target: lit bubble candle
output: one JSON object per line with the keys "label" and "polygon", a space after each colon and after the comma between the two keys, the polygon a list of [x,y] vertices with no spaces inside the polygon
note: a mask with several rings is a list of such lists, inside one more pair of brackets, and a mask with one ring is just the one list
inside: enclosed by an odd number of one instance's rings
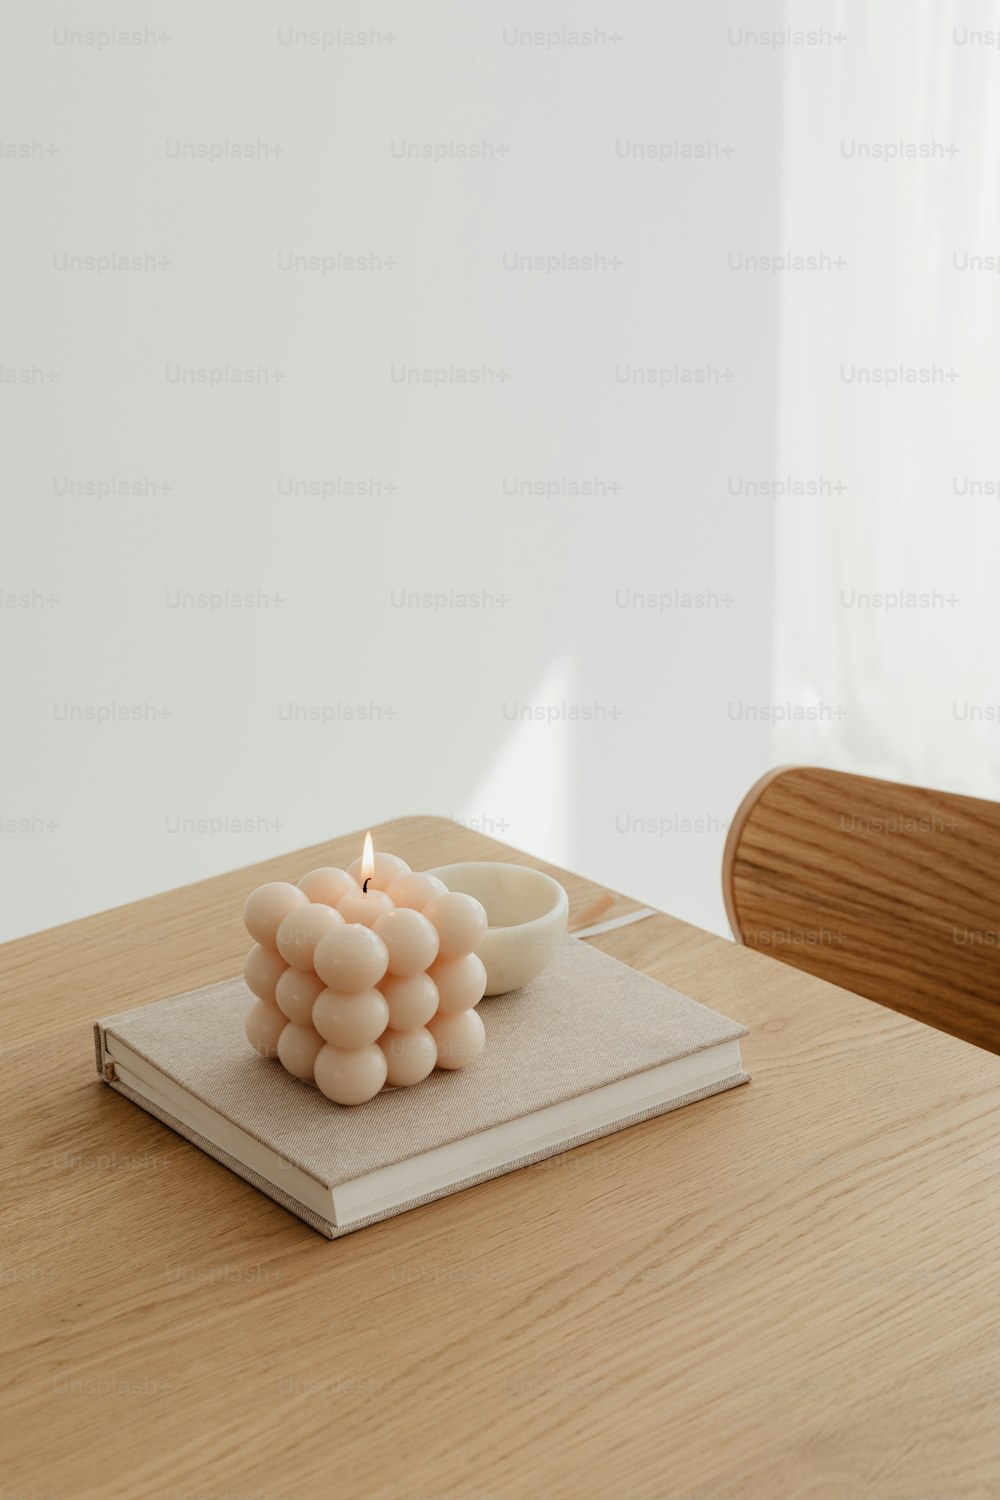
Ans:
{"label": "lit bubble candle", "polygon": [[452,1070],[472,1064],[485,1046],[485,1030],[475,1009],[486,990],[486,972],[474,952],[488,926],[484,907],[470,896],[451,893],[437,877],[414,872],[398,856],[374,850],[368,833],[363,855],[346,870],[327,866],[307,873],[296,885],[273,881],[250,894],[244,909],[245,924],[254,942],[243,972],[256,1001],[246,1017],[246,1037],[262,1057],[275,1059],[296,1078],[315,1086],[334,1103],[347,1106],[367,1102],[385,1086],[412,1087],[437,1068]]}

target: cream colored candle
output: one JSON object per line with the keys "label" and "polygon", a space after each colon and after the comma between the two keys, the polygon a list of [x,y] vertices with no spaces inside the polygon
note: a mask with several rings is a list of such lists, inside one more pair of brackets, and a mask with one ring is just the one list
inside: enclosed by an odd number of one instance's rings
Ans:
{"label": "cream colored candle", "polygon": [[314,1082],[314,1066],[318,1054],[324,1045],[323,1039],[312,1025],[304,1026],[289,1022],[282,1030],[277,1046],[278,1058],[287,1071],[305,1082]]}
{"label": "cream colored candle", "polygon": [[316,972],[326,985],[339,992],[359,992],[376,986],[388,969],[388,951],[383,940],[366,926],[348,923],[328,934],[318,943],[314,952],[314,964]]}
{"label": "cream colored candle", "polygon": [[278,1039],[287,1024],[287,1017],[275,1006],[258,998],[246,1016],[245,1027],[247,1037],[253,1047],[264,1057],[277,1057]]}
{"label": "cream colored candle", "polygon": [[407,1087],[422,1081],[432,1072],[437,1062],[437,1046],[431,1033],[423,1026],[409,1031],[401,1032],[388,1029],[380,1036],[378,1044],[385,1056],[387,1065],[387,1082],[394,1087]]}
{"label": "cream colored candle", "polygon": [[429,1022],[427,1028],[436,1043],[437,1051],[437,1066],[446,1069],[457,1069],[467,1066],[479,1056],[485,1045],[485,1029],[482,1021],[475,1009],[467,1009],[455,1014],[440,1013]]}
{"label": "cream colored candle", "polygon": [[371,834],[367,833],[365,839],[363,853],[348,868],[348,872],[362,888],[385,892],[394,881],[411,873],[411,867],[399,857],[382,851],[374,852]]}
{"label": "cream colored candle", "polygon": [[441,959],[456,959],[473,953],[487,932],[487,914],[478,900],[464,893],[447,891],[431,899],[424,909],[423,915],[432,922],[439,934],[439,951]]}
{"label": "cream colored candle", "polygon": [[244,978],[250,990],[259,998],[272,1004],[276,1004],[276,985],[288,966],[276,951],[258,944],[248,953],[244,966]]}
{"label": "cream colored candle", "polygon": [[437,956],[439,948],[439,934],[433,923],[419,912],[403,908],[397,908],[377,918],[372,930],[385,942],[388,953],[388,974],[397,977],[413,977],[428,969]]}
{"label": "cream colored candle", "polygon": [[276,946],[276,934],[281,921],[295,907],[305,905],[309,898],[299,889],[286,882],[273,882],[257,888],[247,899],[244,908],[244,923],[248,931],[257,943],[272,949]]}
{"label": "cream colored candle", "polygon": [[312,1011],[312,1024],[326,1042],[343,1049],[356,1049],[365,1047],[377,1040],[386,1028],[389,1020],[389,1006],[380,991],[374,988],[354,993],[344,993],[325,988],[317,998]]}
{"label": "cream colored candle", "polygon": [[420,911],[437,895],[446,893],[448,888],[440,879],[427,873],[409,872],[398,877],[387,887],[387,893],[396,905]]}
{"label": "cream colored candle", "polygon": [[438,990],[440,1013],[456,1013],[470,1009],[478,1005],[483,996],[486,982],[486,972],[482,961],[474,954],[468,954],[462,957],[451,959],[440,959],[430,967],[428,973]]}
{"label": "cream colored candle", "polygon": [[405,978],[387,975],[379,982],[379,988],[389,1006],[389,1028],[400,1031],[408,1031],[425,1026],[438,1009],[439,999],[437,987],[428,973],[423,973]]}
{"label": "cream colored candle", "polygon": [[310,872],[300,879],[298,887],[311,903],[322,903],[334,908],[345,894],[359,888],[356,880],[345,870],[335,867],[321,867]]}
{"label": "cream colored candle", "polygon": [[264,1057],[277,1059],[290,1075],[315,1086],[337,1105],[352,1106],[369,1100],[385,1086],[408,1087],[423,1081],[436,1066],[449,1070],[465,1066],[479,1056],[486,1035],[475,1009],[486,987],[485,969],[473,951],[488,927],[485,909],[468,894],[452,891],[436,876],[414,872],[400,857],[374,850],[368,834],[363,855],[346,870],[327,866],[306,873],[296,885],[275,881],[250,894],[243,909],[247,928],[256,941],[244,964],[246,983],[257,998],[245,1021],[248,1041]]}
{"label": "cream colored candle", "polygon": [[282,920],[276,933],[276,947],[283,959],[293,968],[307,972],[312,970],[314,950],[321,938],[345,924],[344,916],[329,906],[322,904],[307,904],[293,908]]}
{"label": "cream colored candle", "polygon": [[314,1001],[325,987],[323,980],[313,971],[306,972],[289,967],[281,976],[276,983],[275,996],[279,1008],[289,1020],[302,1025],[311,1024]]}
{"label": "cream colored candle", "polygon": [[370,888],[366,893],[359,888],[344,895],[338,903],[337,912],[348,923],[356,923],[371,928],[379,918],[395,910],[394,903],[386,892]]}
{"label": "cream colored candle", "polygon": [[315,1063],[315,1080],[322,1093],[334,1102],[344,1105],[355,1105],[363,1103],[374,1097],[385,1084],[388,1070],[385,1055],[378,1045],[373,1043],[361,1049],[347,1050],[326,1044],[318,1054]]}

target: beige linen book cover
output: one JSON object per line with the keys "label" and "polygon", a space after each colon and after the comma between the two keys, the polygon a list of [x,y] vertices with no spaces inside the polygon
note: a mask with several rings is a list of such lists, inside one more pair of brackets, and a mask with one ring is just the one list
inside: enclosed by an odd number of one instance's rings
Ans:
{"label": "beige linen book cover", "polygon": [[95,1025],[98,1073],[108,1083],[331,1239],[422,1203],[748,1081],[737,1045],[748,1029],[571,937],[545,974],[523,989],[484,1000],[479,1008],[487,1033],[486,1050],[473,1066],[460,1071],[438,1071],[411,1089],[387,1089],[363,1106],[342,1108],[249,1048],[242,1024],[253,999],[241,977],[103,1019]]}

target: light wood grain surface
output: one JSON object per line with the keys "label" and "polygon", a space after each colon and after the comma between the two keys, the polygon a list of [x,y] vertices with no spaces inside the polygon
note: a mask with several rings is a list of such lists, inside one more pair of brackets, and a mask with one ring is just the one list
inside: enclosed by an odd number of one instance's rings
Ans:
{"label": "light wood grain surface", "polygon": [[[8,945],[0,951],[4,1012],[0,1496],[78,1500],[314,1500],[516,1500],[531,1497],[612,1497],[616,1500],[983,1500],[1000,1494],[1000,1305],[996,1269],[1000,1206],[1000,1059],[798,971],[660,914],[587,941],[747,1023],[751,1084],[330,1243],[95,1079],[90,1028],[94,1017],[234,974],[243,959],[242,895],[262,879],[295,878],[316,863],[346,863],[359,848],[354,835]],[[445,820],[418,817],[384,826],[376,841],[419,867],[474,857],[525,858]],[[601,898],[600,888],[558,870],[577,918]]]}
{"label": "light wood grain surface", "polygon": [[1000,803],[804,765],[771,771],[749,791],[730,827],[724,859],[724,893],[732,927],[752,947],[1000,1054]]}

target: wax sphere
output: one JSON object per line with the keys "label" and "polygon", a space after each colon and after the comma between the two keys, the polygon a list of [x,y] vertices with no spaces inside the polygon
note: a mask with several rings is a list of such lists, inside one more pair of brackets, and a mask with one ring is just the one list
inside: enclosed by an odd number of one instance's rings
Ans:
{"label": "wax sphere", "polygon": [[298,883],[298,887],[311,903],[321,903],[334,908],[341,898],[350,891],[358,889],[357,882],[345,870],[335,867],[320,867],[304,875]]}
{"label": "wax sphere", "polygon": [[258,1053],[265,1057],[277,1057],[278,1040],[287,1023],[287,1018],[277,1007],[261,999],[257,999],[246,1016],[245,1029],[248,1040]]}
{"label": "wax sphere", "polygon": [[345,1050],[326,1044],[318,1054],[315,1063],[315,1081],[320,1090],[331,1100],[341,1105],[355,1105],[363,1103],[374,1097],[385,1084],[387,1073],[387,1062],[384,1054],[376,1043],[357,1050]]}
{"label": "wax sphere", "polygon": [[395,879],[387,888],[387,893],[398,907],[422,910],[434,897],[447,891],[446,885],[437,877],[426,873],[410,872]]}
{"label": "wax sphere", "polygon": [[306,904],[307,898],[301,890],[287,882],[273,882],[260,886],[247,897],[244,907],[243,918],[247,930],[256,942],[270,948],[275,948],[277,930],[284,917],[295,908]]}
{"label": "wax sphere", "polygon": [[488,925],[486,910],[475,898],[465,893],[449,891],[432,899],[424,909],[424,914],[438,930],[440,943],[439,952],[442,959],[458,958],[473,952],[486,933]]}
{"label": "wax sphere", "polygon": [[324,982],[315,973],[289,968],[278,979],[275,992],[277,1004],[288,1019],[300,1025],[312,1025],[312,1011],[315,1000],[324,988]]}
{"label": "wax sphere", "polygon": [[483,1050],[485,1043],[485,1030],[482,1020],[473,1008],[454,1014],[439,1014],[430,1021],[427,1028],[437,1045],[437,1067],[450,1070],[462,1068],[475,1060]]}
{"label": "wax sphere", "polygon": [[461,958],[437,961],[430,969],[430,976],[438,989],[439,997],[439,1010],[443,1013],[458,1013],[474,1008],[484,996],[486,984],[486,969],[476,954],[469,954]]}
{"label": "wax sphere", "polygon": [[273,1005],[276,1001],[276,984],[288,966],[278,953],[270,948],[257,944],[248,953],[244,966],[244,978],[249,988],[255,996]]}
{"label": "wax sphere", "polygon": [[325,1041],[340,1049],[356,1049],[365,1047],[374,1042],[386,1028],[389,1018],[389,1007],[381,993],[375,988],[356,993],[342,993],[326,988],[321,991],[314,1004],[312,1015],[312,1024]]}
{"label": "wax sphere", "polygon": [[278,1057],[285,1069],[294,1076],[306,1082],[314,1083],[314,1067],[317,1056],[324,1044],[323,1038],[311,1027],[288,1022],[280,1035],[277,1046]]}
{"label": "wax sphere", "polygon": [[424,1026],[438,1009],[438,990],[433,980],[426,972],[404,978],[387,975],[379,982],[379,987],[389,1007],[389,1026],[394,1030],[407,1031]]}
{"label": "wax sphere", "polygon": [[353,892],[348,892],[338,903],[337,909],[346,922],[372,927],[378,918],[394,910],[394,904],[386,893],[369,887],[369,891],[365,894],[359,889]]}
{"label": "wax sphere", "polygon": [[[410,873],[410,866],[399,857],[388,853],[378,852],[374,856],[374,872],[368,887],[369,891],[386,891],[389,885],[400,876]],[[358,856],[348,868],[348,872],[360,886],[364,882],[361,872],[362,856]]]}
{"label": "wax sphere", "polygon": [[379,1038],[378,1044],[385,1056],[387,1064],[387,1083],[394,1086],[410,1086],[420,1082],[430,1074],[437,1061],[437,1046],[431,1034],[424,1026],[407,1032],[388,1030]]}
{"label": "wax sphere", "polygon": [[366,927],[349,923],[324,936],[316,946],[313,959],[316,972],[330,988],[340,992],[358,992],[372,988],[382,979],[388,967],[388,952],[382,938]]}
{"label": "wax sphere", "polygon": [[276,945],[280,954],[293,968],[305,971],[312,970],[314,949],[318,941],[332,931],[344,925],[344,919],[341,914],[325,904],[308,904],[298,907],[287,914],[279,926],[276,938]]}
{"label": "wax sphere", "polygon": [[412,977],[427,969],[437,956],[439,941],[437,930],[427,917],[416,911],[398,907],[378,918],[372,929],[385,942],[388,952],[388,974],[400,977]]}

